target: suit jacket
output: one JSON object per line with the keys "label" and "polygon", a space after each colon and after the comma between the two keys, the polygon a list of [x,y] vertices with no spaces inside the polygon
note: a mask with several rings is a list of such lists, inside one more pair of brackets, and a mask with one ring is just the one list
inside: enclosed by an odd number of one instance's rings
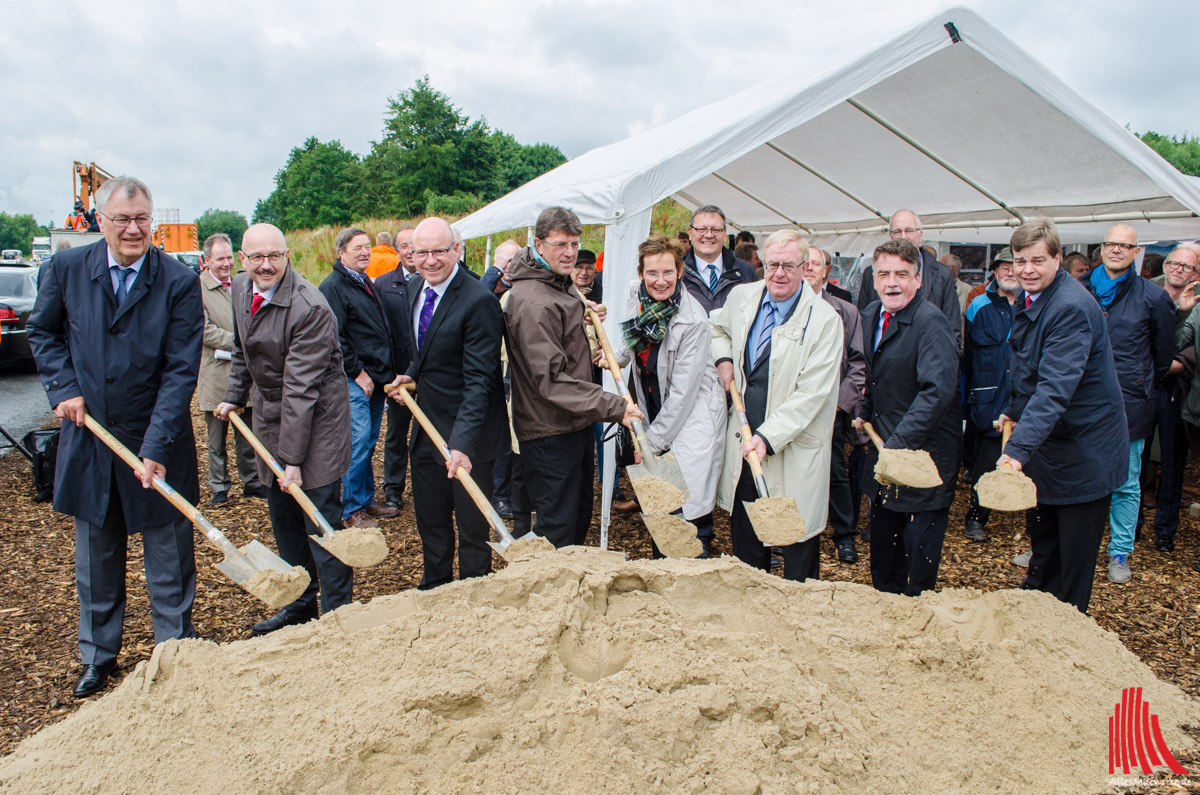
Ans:
{"label": "suit jacket", "polygon": [[[51,405],[82,395],[88,412],[137,455],[165,464],[167,482],[193,504],[199,499],[199,484],[190,405],[199,369],[203,323],[199,280],[191,269],[151,246],[124,303],[118,309],[108,266],[107,243],[102,240],[91,245],[59,252],[40,271],[38,297],[27,323],[27,334]],[[67,422],[61,429],[55,480],[54,509],[96,524],[102,524],[116,484],[129,532],[137,532],[179,520],[178,510],[156,492],[143,489],[132,469],[114,458],[108,447],[89,430]]]}
{"label": "suit jacket", "polygon": [[233,344],[233,320],[232,297],[206,269],[199,275],[204,312],[203,346],[197,390],[197,400],[202,411],[213,411],[224,398],[231,362],[230,358],[216,358],[217,351],[231,353]]}
{"label": "suit jacket", "polygon": [[[402,267],[397,267],[378,278],[375,282],[375,288],[386,320],[391,331],[392,359],[397,373],[405,373],[412,361],[411,340],[412,335],[404,330],[411,317],[409,307],[409,292],[407,286],[410,277]],[[419,278],[414,275],[413,280]]]}
{"label": "suit jacket", "polygon": [[[490,292],[460,266],[438,304],[425,334],[423,347],[418,348],[411,319],[419,314],[426,285],[421,276],[414,276],[407,284],[407,314],[398,320],[404,325],[394,331],[406,334],[413,357],[405,373],[417,383],[417,402],[451,449],[459,450],[475,461],[492,461],[509,448],[509,435],[500,364],[500,349],[504,325],[499,304]],[[412,442],[414,446],[427,435],[417,424],[413,430]]]}
{"label": "suit jacket", "polygon": [[[921,251],[920,255],[922,259],[920,295],[940,310],[949,323],[958,348],[962,350],[962,311],[953,274],[949,267],[928,256],[926,252]],[[873,281],[873,266],[868,266],[863,272],[857,306],[865,315],[867,305],[879,300]]]}
{"label": "suit jacket", "polygon": [[[835,309],[842,321],[844,334],[843,354],[840,375],[838,402],[838,409],[853,417],[862,399],[866,376],[866,369],[861,316],[857,308],[847,300],[842,299],[829,289],[833,286],[827,284],[822,292],[821,297]],[[847,291],[839,290],[842,294]]]}
{"label": "suit jacket", "polygon": [[[283,464],[299,466],[304,488],[318,488],[339,479],[349,466],[351,441],[348,386],[343,369],[337,322],[321,292],[289,266],[281,279],[274,295],[252,315],[250,310],[253,290],[248,274],[242,273],[234,278],[233,295],[235,337],[231,370],[224,401],[236,405],[253,404],[252,429],[272,454]],[[275,480],[264,461],[258,461],[259,477],[269,486]]]}
{"label": "suit jacket", "polygon": [[[921,449],[930,453],[944,484],[930,489],[889,486],[883,489],[883,507],[902,513],[947,508],[953,500],[961,451],[961,406],[958,394],[958,350],[943,314],[919,292],[907,306],[892,317],[876,348],[874,341],[880,318],[880,301],[875,301],[863,312],[863,330],[867,369],[867,389],[859,414],[873,425],[888,449]],[[879,453],[869,446],[869,466],[863,470],[863,489],[873,496],[880,487],[872,472]]]}

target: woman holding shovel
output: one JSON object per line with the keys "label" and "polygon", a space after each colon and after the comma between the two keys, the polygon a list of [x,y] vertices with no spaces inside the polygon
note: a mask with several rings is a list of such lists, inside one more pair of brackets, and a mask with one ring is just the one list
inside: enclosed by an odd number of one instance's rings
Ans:
{"label": "woman holding shovel", "polygon": [[671,450],[687,485],[688,501],[682,506],[682,517],[695,526],[706,558],[712,554],[714,505],[726,419],[724,394],[711,358],[711,326],[703,307],[683,288],[683,252],[677,241],[655,234],[638,246],[638,281],[633,285],[634,316],[622,323],[622,332],[613,349],[620,367],[633,361],[632,380],[636,403],[646,414],[645,438],[649,452],[657,456]]}

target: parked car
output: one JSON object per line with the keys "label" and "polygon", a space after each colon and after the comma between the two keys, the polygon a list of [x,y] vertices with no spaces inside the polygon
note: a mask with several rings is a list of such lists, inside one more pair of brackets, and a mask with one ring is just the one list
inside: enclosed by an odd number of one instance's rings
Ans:
{"label": "parked car", "polygon": [[170,255],[191,268],[198,274],[203,270],[204,264],[203,251],[186,251],[184,252],[171,252]]}
{"label": "parked car", "polygon": [[0,368],[6,369],[14,367],[33,368],[34,364],[30,346],[26,334],[26,321],[34,305],[37,293],[38,269],[25,267],[0,267]]}
{"label": "parked car", "polygon": [[19,265],[23,262],[22,251],[12,249],[0,251],[0,265]]}

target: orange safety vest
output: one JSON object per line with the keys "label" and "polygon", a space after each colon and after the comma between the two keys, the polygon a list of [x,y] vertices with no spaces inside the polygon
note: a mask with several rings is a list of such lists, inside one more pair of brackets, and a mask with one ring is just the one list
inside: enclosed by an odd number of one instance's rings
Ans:
{"label": "orange safety vest", "polygon": [[76,231],[87,231],[89,226],[88,222],[82,213],[75,211],[68,215],[64,222],[64,227]]}

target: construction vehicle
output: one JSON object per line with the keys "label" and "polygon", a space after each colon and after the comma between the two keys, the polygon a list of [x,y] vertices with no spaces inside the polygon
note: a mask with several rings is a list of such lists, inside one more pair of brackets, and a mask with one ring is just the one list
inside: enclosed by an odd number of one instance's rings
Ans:
{"label": "construction vehicle", "polygon": [[112,175],[94,163],[85,164],[79,161],[74,161],[73,168],[73,195],[75,200],[82,202],[84,211],[89,211],[94,203],[95,193],[103,183],[111,179]]}
{"label": "construction vehicle", "polygon": [[178,223],[159,223],[152,232],[152,244],[164,251],[169,253],[194,251],[199,249],[198,231],[196,224]]}

